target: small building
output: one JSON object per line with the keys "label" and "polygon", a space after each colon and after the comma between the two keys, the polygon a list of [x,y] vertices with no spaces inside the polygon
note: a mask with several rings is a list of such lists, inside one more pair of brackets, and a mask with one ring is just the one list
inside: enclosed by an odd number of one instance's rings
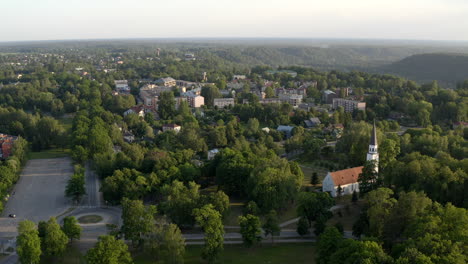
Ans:
{"label": "small building", "polygon": [[124,93],[128,93],[130,92],[130,88],[127,80],[115,80],[114,83],[115,83],[115,87],[118,92]]}
{"label": "small building", "polygon": [[341,188],[341,195],[352,194],[354,191],[359,192],[359,185],[358,180],[359,176],[362,172],[363,166],[359,166],[361,167],[356,167],[338,171],[332,172],[328,172],[327,176],[324,179],[322,183],[322,188],[323,192],[329,192],[332,197],[338,196],[338,188]]}
{"label": "small building", "polygon": [[220,150],[219,152],[219,149],[213,149],[208,151],[207,159],[209,160],[213,160],[218,153],[219,155]]}
{"label": "small building", "polygon": [[188,53],[184,55],[184,59],[187,61],[195,61],[196,59],[195,55],[192,53]]}
{"label": "small building", "polygon": [[162,128],[163,132],[170,131],[174,131],[176,133],[180,132],[181,128],[182,127],[176,124],[164,124]]}
{"label": "small building", "polygon": [[285,133],[286,137],[286,138],[290,138],[292,136],[292,132],[294,128],[295,127],[289,126],[280,125],[279,127],[278,125],[277,131],[279,131]]}
{"label": "small building", "polygon": [[135,136],[130,132],[126,132],[125,134],[124,132],[123,138],[125,142],[130,143],[134,142],[135,140]]}
{"label": "small building", "polygon": [[227,106],[233,106],[235,105],[235,101],[234,98],[215,98],[213,101],[213,105],[219,108],[223,108]]}
{"label": "small building", "polygon": [[321,123],[320,119],[316,117],[313,117],[309,119],[304,121],[306,127],[309,128],[318,127]]}
{"label": "small building", "polygon": [[244,75],[233,75],[233,79],[231,80],[245,80],[246,78],[246,76]]}
{"label": "small building", "polygon": [[126,116],[130,114],[136,114],[140,117],[144,117],[145,113],[143,105],[139,105],[131,108],[124,112],[123,115]]}

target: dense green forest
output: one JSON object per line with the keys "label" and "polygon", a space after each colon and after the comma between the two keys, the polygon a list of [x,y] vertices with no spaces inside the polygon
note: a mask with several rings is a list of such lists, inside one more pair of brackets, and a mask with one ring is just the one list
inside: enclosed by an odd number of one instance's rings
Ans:
{"label": "dense green forest", "polygon": [[468,78],[468,54],[449,54],[436,53],[432,54],[420,54],[411,56],[397,62],[382,67],[380,71],[399,75],[422,83],[436,80],[453,88],[457,82]]}

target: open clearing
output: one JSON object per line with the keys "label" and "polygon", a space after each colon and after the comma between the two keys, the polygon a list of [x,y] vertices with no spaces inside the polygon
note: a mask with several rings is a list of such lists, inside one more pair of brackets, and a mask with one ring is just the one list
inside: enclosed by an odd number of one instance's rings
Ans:
{"label": "open clearing", "polygon": [[[16,226],[19,221],[26,219],[36,222],[43,220],[47,220],[52,216],[56,216],[65,211],[69,206],[68,199],[64,198],[64,193],[67,182],[73,172],[72,161],[68,158],[56,158],[54,159],[39,159],[29,160],[24,169],[18,182],[15,186],[7,203],[0,219],[0,236],[4,237],[11,232],[16,233]],[[15,219],[8,218],[8,214],[15,214],[17,218]]]}

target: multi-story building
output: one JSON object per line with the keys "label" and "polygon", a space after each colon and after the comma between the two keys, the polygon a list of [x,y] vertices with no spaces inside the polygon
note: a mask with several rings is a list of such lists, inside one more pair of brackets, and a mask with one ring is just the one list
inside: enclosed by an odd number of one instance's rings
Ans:
{"label": "multi-story building", "polygon": [[223,108],[227,106],[234,106],[235,103],[234,98],[215,98],[213,102],[213,105],[218,107],[219,108]]}
{"label": "multi-story building", "polygon": [[298,107],[297,106],[302,103],[303,97],[302,95],[296,94],[282,94],[280,95],[280,99],[282,102],[286,102],[290,104],[294,107]]}
{"label": "multi-story building", "polygon": [[177,85],[176,80],[170,77],[165,77],[167,78],[162,78],[157,80],[156,83],[162,86],[172,87]]}
{"label": "multi-story building", "polygon": [[281,104],[282,101],[280,99],[276,98],[265,98],[267,99],[263,99],[259,100],[259,103],[262,104]]}
{"label": "multi-story building", "polygon": [[13,136],[5,134],[0,133],[0,159],[5,159],[9,157],[12,153],[13,145],[17,138],[16,136]]}
{"label": "multi-story building", "polygon": [[333,103],[333,99],[338,97],[338,95],[334,92],[330,90],[324,90],[322,93],[322,101],[326,104],[331,104]]}
{"label": "multi-story building", "polygon": [[130,92],[130,88],[127,80],[115,80],[114,83],[115,83],[115,87],[118,92],[124,93],[128,93]]}
{"label": "multi-story building", "polygon": [[200,106],[204,105],[204,97],[199,95],[191,94],[187,96],[187,101],[190,107],[195,108],[202,107]]}
{"label": "multi-story building", "polygon": [[333,98],[333,109],[336,109],[341,106],[342,107],[344,108],[345,112],[352,112],[357,109],[358,110],[360,110],[365,111],[366,107],[366,104],[367,103],[358,101],[340,98]]}
{"label": "multi-story building", "polygon": [[155,110],[157,109],[158,98],[160,93],[158,90],[152,89],[142,89],[139,94],[142,101],[145,106],[146,107]]}

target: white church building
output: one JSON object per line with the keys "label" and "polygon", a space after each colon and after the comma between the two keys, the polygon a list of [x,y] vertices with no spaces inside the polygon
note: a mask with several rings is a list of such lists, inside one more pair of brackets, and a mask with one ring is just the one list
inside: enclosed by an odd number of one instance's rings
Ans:
{"label": "white church building", "polygon": [[[352,194],[354,191],[359,192],[359,185],[358,180],[359,176],[362,172],[363,166],[356,167],[347,169],[333,172],[328,172],[322,183],[322,192],[329,192],[332,197],[336,197],[338,194],[338,188],[341,187],[341,195]],[[377,161],[375,170],[378,172],[378,163],[379,159],[376,127],[374,121],[374,124],[366,160],[369,161],[373,160]]]}

